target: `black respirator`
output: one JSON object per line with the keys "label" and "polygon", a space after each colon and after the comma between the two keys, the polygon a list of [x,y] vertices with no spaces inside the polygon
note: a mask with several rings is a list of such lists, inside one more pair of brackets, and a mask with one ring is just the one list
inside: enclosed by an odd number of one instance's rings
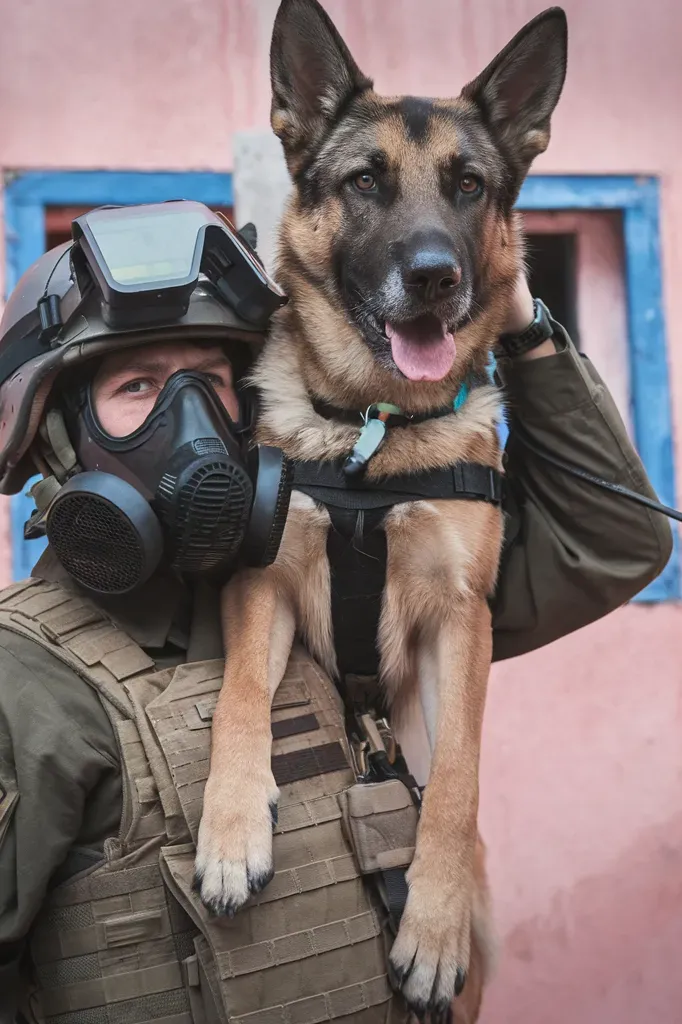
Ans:
{"label": "black respirator", "polygon": [[83,389],[80,407],[68,414],[69,430],[83,470],[66,482],[51,505],[45,526],[49,543],[68,572],[84,588],[100,594],[122,594],[134,589],[150,577],[162,559],[180,574],[223,582],[238,565],[265,566],[275,560],[286,520],[291,489],[291,467],[279,449],[263,446],[248,448],[244,426],[234,426],[208,379],[202,373],[179,370],[168,380],[148,417],[138,429],[125,437],[113,437],[101,428],[93,408],[89,384]]}
{"label": "black respirator", "polygon": [[[168,379],[143,425],[125,437],[112,436],[100,426],[93,405],[89,375],[64,396],[63,413],[81,471],[67,479],[50,504],[43,522],[48,541],[66,570],[81,586],[97,594],[127,594],[148,579],[162,560],[184,576],[208,578],[220,584],[240,565],[263,566],[274,562],[282,536],[292,487],[292,468],[279,449],[248,444],[252,414],[248,392],[240,392],[240,423],[233,423],[207,377],[200,372],[180,370]],[[74,222],[72,260],[82,291],[99,294],[104,321],[115,331],[176,322],[185,316],[196,287],[236,313],[242,322],[264,329],[272,312],[287,300],[240,235],[200,204],[182,202],[151,207],[95,210]]]}

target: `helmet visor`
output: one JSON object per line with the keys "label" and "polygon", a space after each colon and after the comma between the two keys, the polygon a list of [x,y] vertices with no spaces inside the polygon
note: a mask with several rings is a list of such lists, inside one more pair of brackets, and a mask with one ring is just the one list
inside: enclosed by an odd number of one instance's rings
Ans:
{"label": "helmet visor", "polygon": [[185,205],[190,208],[171,210],[160,207],[113,210],[94,210],[81,219],[84,233],[88,233],[98,266],[116,288],[134,290],[176,286],[195,281],[198,273],[200,230],[206,223],[206,217],[190,203]]}
{"label": "helmet visor", "polygon": [[119,329],[180,319],[185,313],[201,272],[210,280],[223,300],[246,322],[263,328],[275,310],[286,302],[286,297],[230,223],[201,204],[190,201],[175,201],[160,204],[94,210],[74,220],[72,230],[77,249],[73,254],[74,263],[85,261],[89,274],[95,281],[102,298],[102,317],[110,328]]}

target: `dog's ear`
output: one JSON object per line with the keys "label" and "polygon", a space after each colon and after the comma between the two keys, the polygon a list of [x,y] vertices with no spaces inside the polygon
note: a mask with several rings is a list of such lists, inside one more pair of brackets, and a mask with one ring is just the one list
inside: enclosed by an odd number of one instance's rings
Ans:
{"label": "dog's ear", "polygon": [[524,176],[533,159],[547,148],[550,136],[550,119],[561,93],[566,73],[567,49],[567,25],[565,13],[561,8],[553,7],[543,12],[531,21],[516,35],[479,76],[464,88],[462,95],[476,103],[493,132],[520,173]]}
{"label": "dog's ear", "polygon": [[282,0],[274,24],[270,56],[272,92],[271,123],[274,131],[281,140],[290,170],[295,171],[300,159],[319,142],[341,107],[354,96],[372,87],[372,82],[360,71],[332,22],[317,0]]}
{"label": "dog's ear", "polygon": [[255,251],[257,248],[257,228],[255,224],[251,222],[249,222],[238,230],[238,234],[249,247]]}

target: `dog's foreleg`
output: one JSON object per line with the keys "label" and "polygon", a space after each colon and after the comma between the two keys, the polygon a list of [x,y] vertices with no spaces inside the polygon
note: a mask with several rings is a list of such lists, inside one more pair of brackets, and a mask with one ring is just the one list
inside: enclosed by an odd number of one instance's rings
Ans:
{"label": "dog's foreleg", "polygon": [[225,674],[213,720],[210,772],[205,790],[203,812],[199,830],[194,883],[204,904],[213,912],[231,915],[253,894],[261,890],[272,877],[272,828],[279,793],[271,769],[271,701],[286,669],[294,634],[294,613],[279,587],[276,571],[271,568],[242,572],[229,583],[222,594],[223,633],[227,651]]}
{"label": "dog's foreleg", "polygon": [[473,596],[453,598],[453,610],[432,639],[437,680],[437,715],[431,771],[425,792],[414,860],[408,872],[409,896],[390,958],[408,1004],[419,1014],[430,1012],[445,1013],[454,994],[462,990],[470,960],[472,909],[475,891],[474,864],[477,831],[479,755],[482,723],[491,654],[491,623],[487,601]]}
{"label": "dog's foreleg", "polygon": [[[413,686],[405,696],[397,722],[393,722],[395,734],[410,771],[420,785],[425,785],[428,779],[437,728],[438,691],[437,662],[434,651],[422,645],[417,658],[417,686]],[[471,949],[466,986],[461,996],[453,1002],[451,1024],[473,1024],[478,1018],[484,988],[495,967],[497,948],[487,883],[484,845],[479,836],[476,846],[474,861],[474,891],[472,905]]]}

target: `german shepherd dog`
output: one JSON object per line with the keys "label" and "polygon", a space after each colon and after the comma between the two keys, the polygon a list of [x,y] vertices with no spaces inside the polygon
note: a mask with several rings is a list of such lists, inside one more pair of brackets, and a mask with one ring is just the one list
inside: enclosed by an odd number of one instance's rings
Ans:
{"label": "german shepherd dog", "polygon": [[[501,411],[498,390],[484,382],[473,388],[457,412],[427,420],[424,415],[452,404],[464,380],[484,379],[491,349],[503,326],[523,260],[521,233],[513,207],[531,163],[549,144],[551,116],[563,88],[568,33],[564,11],[553,7],[529,22],[456,100],[378,96],[317,0],[283,0],[276,16],[271,50],[272,126],[283,146],[294,187],[281,226],[278,278],[291,300],[278,315],[255,375],[262,398],[257,440],[281,447],[293,460],[333,460],[349,456],[360,432],[347,416],[328,419],[315,410],[313,402],[360,413],[376,402],[390,402],[420,421],[387,431],[385,442],[368,464],[367,481],[471,461],[502,469],[496,426]],[[488,502],[420,501],[394,506],[384,519],[388,553],[378,641],[383,686],[396,714],[420,691],[432,750],[405,910],[389,959],[407,1004],[419,1015],[445,1013],[468,974],[483,973],[479,914],[484,875],[477,853],[478,772],[481,732],[491,654],[490,596],[495,588],[502,537],[502,512]],[[307,496],[295,491],[279,555],[271,568],[239,572],[223,590],[222,611],[227,656],[224,682],[214,719],[211,762],[196,856],[196,885],[204,905],[216,913],[233,913],[272,876],[272,809],[279,795],[270,767],[270,708],[297,630],[319,662],[335,675],[327,537],[329,514]]]}

